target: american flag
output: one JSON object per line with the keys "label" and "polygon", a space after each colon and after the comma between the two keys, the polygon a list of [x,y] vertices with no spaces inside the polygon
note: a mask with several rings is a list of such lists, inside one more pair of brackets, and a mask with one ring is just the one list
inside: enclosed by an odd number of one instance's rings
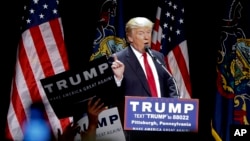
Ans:
{"label": "american flag", "polygon": [[160,0],[157,8],[156,19],[153,32],[152,43],[152,48],[161,52],[165,55],[165,60],[167,64],[167,68],[176,80],[180,95],[181,98],[191,98],[191,88],[189,70],[189,60],[187,44],[184,31],[184,8],[181,0]]}
{"label": "american flag", "polygon": [[24,135],[23,123],[29,120],[29,110],[31,103],[38,102],[43,102],[47,119],[55,136],[57,135],[57,129],[63,131],[67,125],[71,122],[72,118],[58,119],[53,110],[40,83],[40,79],[57,74],[69,69],[68,58],[65,46],[62,25],[57,8],[58,8],[58,1],[54,0],[30,0],[28,4],[24,6],[23,12],[24,16],[22,17],[21,32],[20,40],[18,46],[17,57],[14,75],[13,76],[11,92],[11,99],[7,119],[6,131],[5,135],[8,140],[22,140]]}

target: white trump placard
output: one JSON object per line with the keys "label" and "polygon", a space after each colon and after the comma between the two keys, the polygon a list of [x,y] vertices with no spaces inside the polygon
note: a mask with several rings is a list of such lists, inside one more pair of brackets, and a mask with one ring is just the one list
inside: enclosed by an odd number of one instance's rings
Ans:
{"label": "white trump placard", "polygon": [[[108,109],[101,112],[98,117],[98,126],[96,130],[96,141],[126,141],[122,125],[120,119],[117,106],[112,108]],[[87,131],[86,130],[88,126],[88,119],[87,115],[86,115],[78,121],[78,123],[83,131]],[[77,134],[75,138],[75,141],[81,141],[80,134]]]}

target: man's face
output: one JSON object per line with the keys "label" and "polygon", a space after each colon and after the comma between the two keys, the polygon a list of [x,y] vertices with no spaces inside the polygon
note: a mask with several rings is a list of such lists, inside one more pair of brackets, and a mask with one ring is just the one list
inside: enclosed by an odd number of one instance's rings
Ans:
{"label": "man's face", "polygon": [[142,53],[145,51],[144,48],[146,44],[149,45],[151,44],[152,29],[147,27],[138,27],[140,28],[133,29],[129,35],[128,33],[128,40],[129,40],[131,45],[137,50]]}

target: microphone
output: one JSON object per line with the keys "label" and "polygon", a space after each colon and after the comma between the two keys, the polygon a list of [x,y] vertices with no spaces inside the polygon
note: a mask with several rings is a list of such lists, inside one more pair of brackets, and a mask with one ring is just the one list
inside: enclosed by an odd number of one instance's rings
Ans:
{"label": "microphone", "polygon": [[167,69],[164,64],[161,63],[161,61],[159,61],[159,59],[154,56],[151,50],[149,45],[145,45],[144,50],[145,48],[145,50],[153,59],[155,61],[162,67],[173,80],[173,82],[174,82],[178,97],[180,97],[179,91],[177,86],[176,81],[169,71]]}
{"label": "microphone", "polygon": [[145,48],[145,50],[153,59],[155,61],[162,66],[165,71],[167,71],[168,74],[170,75],[170,74],[163,64],[154,56],[149,46],[147,45],[143,48]]}
{"label": "microphone", "polygon": [[147,53],[154,59],[155,59],[155,57],[152,53],[152,51],[151,51],[149,46],[147,45],[146,44],[144,48]]}
{"label": "microphone", "polygon": [[165,67],[153,54],[149,46],[147,45],[143,48],[145,48],[145,50],[153,59],[155,61],[162,66],[165,71],[167,71],[167,73],[171,76],[167,69]]}

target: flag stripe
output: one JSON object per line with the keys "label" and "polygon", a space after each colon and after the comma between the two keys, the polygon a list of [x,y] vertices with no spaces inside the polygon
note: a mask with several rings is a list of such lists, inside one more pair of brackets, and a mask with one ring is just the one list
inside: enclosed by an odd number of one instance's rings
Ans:
{"label": "flag stripe", "polygon": [[161,40],[162,30],[160,24],[161,12],[161,8],[159,7],[157,7],[156,20],[155,20],[153,33],[152,40],[152,48],[153,48],[159,51],[161,48]]}
{"label": "flag stripe", "polygon": [[[35,62],[36,63],[31,66],[35,67],[31,70],[35,70],[32,72],[40,79],[45,77],[46,76],[50,76],[55,74],[53,70],[56,70],[57,67],[52,67],[52,64],[49,57],[49,54],[55,58],[57,58],[61,55],[54,55],[53,52],[56,52],[56,54],[59,54],[58,50],[55,47],[55,42],[53,42],[57,40],[49,41],[47,40],[48,45],[38,46],[37,44],[33,45],[38,49],[36,53],[35,49],[34,52],[30,52],[30,55],[27,56],[35,55],[33,56],[36,57],[40,57],[40,59],[37,58]],[[53,119],[53,118],[55,115],[54,116],[52,108],[49,106],[48,106],[44,108],[46,109],[47,115],[52,115],[50,116],[52,119],[49,119],[50,123],[50,124],[55,125],[56,122],[58,124],[57,126],[53,126],[52,125],[53,131],[55,135],[58,129],[54,128],[53,127],[57,127],[59,126],[59,128],[65,129],[65,127],[70,121],[66,119],[60,121],[62,126],[63,127],[60,127],[58,122]],[[50,27],[45,27],[49,24],[48,23],[44,23],[39,26],[41,28],[34,32],[35,33],[39,33],[40,31],[44,31],[40,34],[43,34],[47,36],[42,36],[37,40],[42,41],[47,37],[52,38],[50,37],[54,35],[52,34],[48,34],[48,31],[50,31]],[[42,100],[45,104],[46,105],[50,105],[45,103],[48,103],[48,101],[43,90],[44,89],[37,89],[42,96]],[[48,51],[47,50],[45,47],[52,47],[53,51],[52,50]],[[64,64],[63,66],[62,63],[60,63],[59,68],[64,68]],[[39,80],[38,79],[39,84],[36,84],[40,86],[37,88],[42,88],[42,87]],[[42,56],[41,56],[38,55],[41,54],[46,54]],[[57,70],[58,74],[60,71],[58,71],[59,69]],[[54,60],[56,61],[60,60],[59,58],[58,60]],[[34,43],[38,43],[40,42],[36,42]],[[32,60],[32,58],[29,59]],[[43,71],[43,72],[40,71],[44,70]],[[39,30],[42,29],[44,30]],[[28,48],[28,43],[27,46]],[[39,65],[42,64],[44,65]]]}
{"label": "flag stripe", "polygon": [[[68,61],[67,55],[67,51],[65,45],[66,44],[61,44],[64,42],[63,31],[62,26],[59,25],[62,25],[61,20],[59,17],[58,19],[52,20],[48,23],[50,23],[51,31],[51,36],[53,35],[54,38],[51,39],[56,41],[54,41],[56,44],[56,48],[54,47],[49,47],[49,45],[46,45],[47,48],[49,53],[50,58],[52,62],[53,67],[56,74],[60,73],[61,72],[69,69],[69,63],[65,63]],[[49,43],[51,38],[45,38],[45,43]],[[56,36],[57,34],[61,35],[63,36]],[[57,58],[61,58],[62,59],[57,59]],[[60,48],[57,47],[61,46],[60,47]],[[55,56],[57,57],[54,57]]]}
{"label": "flag stripe", "polygon": [[21,139],[23,138],[23,132],[21,126],[18,121],[17,116],[14,115],[17,113],[14,113],[14,109],[15,110],[12,104],[10,104],[9,111],[12,111],[8,113],[8,118],[7,122],[8,122],[6,131],[5,135],[6,133],[6,138],[10,140]]}
{"label": "flag stripe", "polygon": [[[46,74],[51,74],[50,75],[54,74],[53,68],[52,68],[50,60],[48,56],[48,53],[45,47],[44,39],[42,36],[40,30],[41,32],[42,31],[46,30],[45,34],[48,34],[48,32],[46,28],[48,28],[49,27],[45,27],[45,29],[43,29],[44,27],[45,26],[36,26],[32,28],[31,27],[29,31],[30,31],[34,45],[31,46],[25,45],[26,50],[28,50],[30,48],[35,47],[33,51],[32,49],[33,52],[29,52],[28,56],[29,58],[30,54],[33,55],[35,56],[33,57],[39,57],[34,60],[35,61],[34,64],[31,65],[35,67],[32,69],[36,72],[33,73],[37,73],[34,75],[37,76],[39,78],[44,78],[44,76],[39,76],[43,74],[43,72],[46,73],[45,75],[46,76]],[[30,58],[31,60],[34,58]],[[41,30],[40,29],[40,27],[41,27]],[[54,46],[53,43],[52,45]],[[44,65],[41,65],[42,64]],[[39,68],[40,67],[42,68]]]}
{"label": "flag stripe", "polygon": [[[179,85],[180,91],[182,91],[182,92],[187,90],[190,95],[191,91],[191,85],[189,84],[190,82],[189,71],[188,67],[189,68],[186,64],[189,64],[189,59],[186,52],[187,52],[186,41],[183,41],[179,46],[174,48],[173,51],[174,56],[175,54],[175,59],[176,59],[175,63],[178,64],[178,68],[176,68],[176,72],[180,72],[178,81],[182,83],[178,83]],[[186,94],[182,94],[183,98],[185,95]],[[189,98],[191,97],[187,97],[185,98]],[[177,75],[176,78],[177,80]],[[172,66],[174,66],[173,64]],[[174,73],[173,75],[175,75]]]}
{"label": "flag stripe", "polygon": [[[181,48],[185,48],[187,47],[179,46],[177,47],[176,47],[171,51],[168,53],[166,61],[168,65],[168,71],[169,69],[171,73],[177,82],[178,82],[177,85],[180,91],[180,94],[182,98],[191,98],[191,96],[189,95],[191,92],[191,88],[189,76],[189,70],[186,64],[188,64],[188,57],[186,60],[185,57]],[[188,95],[186,94],[187,92],[188,94]]]}
{"label": "flag stripe", "polygon": [[[13,84],[15,84],[12,89],[11,108],[14,110],[10,110],[8,116],[8,123],[11,124],[11,129],[9,130],[13,133],[9,133],[13,135],[13,136],[17,136],[17,140],[18,139],[22,138],[22,134],[19,136],[16,135],[20,135],[16,133],[18,132],[19,133],[21,132],[18,130],[22,130],[22,125],[27,118],[25,109],[24,108],[25,106],[26,108],[29,102],[24,102],[27,101],[31,101],[29,95],[27,95],[28,89],[22,82],[26,81],[25,80],[23,77],[22,69],[21,68],[20,63],[21,62],[17,61],[16,68],[16,78],[14,75]],[[20,90],[17,88],[21,87],[22,89]],[[23,95],[19,95],[19,93],[23,93]],[[20,54],[22,54],[21,51]],[[21,42],[20,45],[22,44]],[[22,91],[20,92],[17,91]],[[22,83],[19,83],[20,82]]]}
{"label": "flag stripe", "polygon": [[[47,73],[47,69],[45,72],[46,77],[50,76],[51,75],[57,74],[69,69],[69,65],[68,61],[67,52],[64,42],[63,35],[63,30],[61,20],[61,18],[56,18],[58,19],[51,20],[47,23],[42,24],[38,27],[45,29],[47,29],[47,32],[42,32],[43,38],[45,41],[45,46],[47,50],[49,59],[50,59],[51,65],[55,73],[51,74]],[[47,114],[49,115],[50,119],[50,123],[52,126],[54,134],[56,135],[57,131],[57,128],[53,128],[54,127],[58,127],[59,125],[61,126],[61,130],[65,129],[68,124],[73,120],[72,118],[68,118],[60,119],[60,121],[56,120],[56,116],[52,108],[49,104],[44,104],[49,106],[46,107]],[[43,100],[44,103],[48,103],[48,101],[47,97],[44,97]],[[44,93],[43,88],[41,91]],[[42,86],[39,87],[42,88]],[[60,35],[62,36],[57,36]]]}

